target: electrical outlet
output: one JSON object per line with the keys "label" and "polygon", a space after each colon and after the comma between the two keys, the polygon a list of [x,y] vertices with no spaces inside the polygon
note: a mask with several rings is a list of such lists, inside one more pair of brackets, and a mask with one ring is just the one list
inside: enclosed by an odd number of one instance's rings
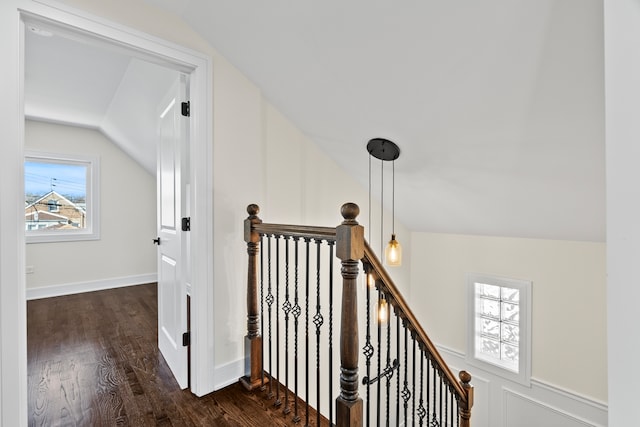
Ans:
{"label": "electrical outlet", "polygon": [[26,274],[33,274],[35,271],[35,267],[31,265],[27,265],[29,266],[26,266]]}

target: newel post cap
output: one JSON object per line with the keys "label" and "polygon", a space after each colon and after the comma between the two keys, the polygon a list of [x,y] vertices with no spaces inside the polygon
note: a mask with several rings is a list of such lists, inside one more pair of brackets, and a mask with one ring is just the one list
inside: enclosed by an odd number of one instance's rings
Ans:
{"label": "newel post cap", "polygon": [[260,209],[257,204],[251,204],[247,206],[248,218],[244,220],[244,238],[245,242],[250,243],[256,243],[260,241],[259,233],[252,231],[252,225],[257,224],[261,224],[262,220],[258,216]]}
{"label": "newel post cap", "polygon": [[358,205],[354,203],[345,203],[341,208],[341,213],[344,219],[341,225],[336,228],[336,256],[343,261],[348,260],[361,260],[364,256],[364,227],[358,224],[356,218],[360,210]]}

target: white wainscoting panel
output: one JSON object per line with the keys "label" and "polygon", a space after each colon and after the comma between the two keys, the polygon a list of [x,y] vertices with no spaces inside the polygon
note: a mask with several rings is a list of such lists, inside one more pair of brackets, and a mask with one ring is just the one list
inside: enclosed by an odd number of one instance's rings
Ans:
{"label": "white wainscoting panel", "polygon": [[476,427],[606,427],[608,414],[607,405],[553,385],[532,378],[530,388],[466,364],[465,354],[437,345],[439,351],[452,370],[457,373],[461,370],[466,370],[471,373],[474,390],[474,405],[472,409],[471,426]]}
{"label": "white wainscoting panel", "polygon": [[597,425],[587,421],[565,411],[551,406],[508,389],[504,389],[504,415],[505,425],[511,427],[538,427],[542,426],[549,427],[593,427]]}

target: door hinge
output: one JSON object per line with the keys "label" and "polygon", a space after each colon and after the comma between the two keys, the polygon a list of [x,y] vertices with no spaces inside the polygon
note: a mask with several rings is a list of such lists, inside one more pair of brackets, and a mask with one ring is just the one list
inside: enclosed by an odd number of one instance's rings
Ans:
{"label": "door hinge", "polygon": [[182,231],[190,231],[190,217],[185,217],[183,218],[182,219],[182,223],[181,227]]}
{"label": "door hinge", "polygon": [[185,346],[189,346],[190,344],[190,332],[184,332],[182,336],[182,345]]}
{"label": "door hinge", "polygon": [[190,117],[190,101],[186,101],[188,102],[182,102],[181,105],[181,114],[186,117]]}

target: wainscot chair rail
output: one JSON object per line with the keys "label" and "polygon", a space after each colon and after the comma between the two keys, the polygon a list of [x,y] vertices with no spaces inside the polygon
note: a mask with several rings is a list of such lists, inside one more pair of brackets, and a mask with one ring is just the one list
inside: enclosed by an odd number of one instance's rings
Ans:
{"label": "wainscot chair rail", "polygon": [[[414,425],[434,427],[454,426],[469,427],[473,397],[470,374],[461,371],[458,380],[442,358],[364,237],[364,228],[356,221],[360,208],[352,202],[341,207],[343,222],[336,227],[307,226],[265,223],[258,217],[259,207],[254,204],[247,206],[248,217],[243,224],[248,256],[247,296],[247,334],[245,338],[245,374],[239,381],[249,390],[261,389],[296,424],[304,419],[304,425],[356,426],[371,425]],[[334,331],[339,322],[339,353],[334,350]],[[335,280],[335,259],[340,260],[340,276]],[[359,372],[363,367],[366,375],[360,381]],[[310,412],[318,418],[310,420]],[[306,404],[298,405],[299,398]]]}

